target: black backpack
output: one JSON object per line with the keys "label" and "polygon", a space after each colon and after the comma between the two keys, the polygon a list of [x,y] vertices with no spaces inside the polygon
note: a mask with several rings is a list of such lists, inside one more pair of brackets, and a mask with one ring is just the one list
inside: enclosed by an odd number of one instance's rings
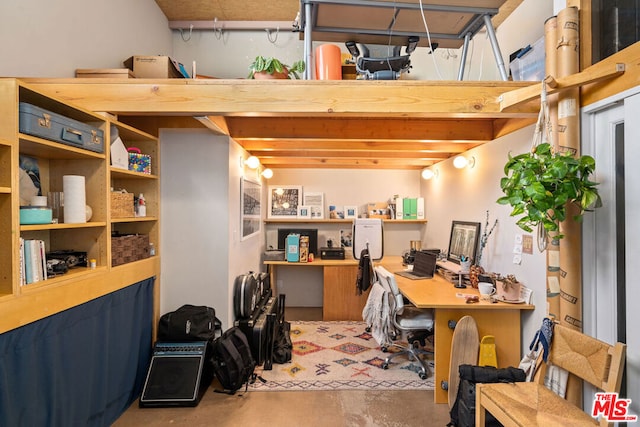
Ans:
{"label": "black backpack", "polygon": [[221,329],[221,323],[215,314],[215,309],[210,307],[204,306],[184,305],[174,311],[167,313],[161,316],[158,327],[158,341],[178,342],[183,341],[205,341],[212,342],[215,337],[215,332]]}
{"label": "black backpack", "polygon": [[[459,376],[460,380],[457,397],[450,411],[451,422],[446,426],[465,427],[475,426],[475,403],[476,399],[475,386],[477,383],[520,382],[524,382],[526,378],[525,372],[521,369],[513,367],[503,368],[499,369],[491,366],[479,366],[464,364],[459,366]],[[501,424],[488,412],[485,422],[485,426],[501,426]]]}
{"label": "black backpack", "polygon": [[224,390],[214,390],[217,392],[223,392],[229,394],[233,394],[245,384],[245,392],[249,384],[254,382],[257,377],[254,371],[256,365],[254,360],[245,334],[237,327],[231,327],[213,342],[212,357],[215,374]]}
{"label": "black backpack", "polygon": [[292,343],[290,335],[291,326],[289,321],[282,321],[279,326],[279,329],[274,341],[273,356],[273,363],[283,364],[291,361],[292,355]]}

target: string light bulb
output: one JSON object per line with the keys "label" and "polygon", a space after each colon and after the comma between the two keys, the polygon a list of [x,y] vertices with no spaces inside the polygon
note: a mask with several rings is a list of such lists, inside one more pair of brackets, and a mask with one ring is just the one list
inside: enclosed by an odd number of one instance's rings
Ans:
{"label": "string light bulb", "polygon": [[259,167],[260,163],[259,159],[255,156],[250,156],[246,161],[245,159],[245,164],[251,169],[256,169]]}
{"label": "string light bulb", "polygon": [[464,168],[468,166],[471,168],[473,168],[475,164],[475,157],[472,156],[468,158],[462,155],[459,155],[454,158],[453,163],[454,167],[458,169],[460,169]]}
{"label": "string light bulb", "polygon": [[421,173],[422,178],[426,180],[429,180],[436,176],[436,172],[435,172],[430,168],[424,168]]}
{"label": "string light bulb", "polygon": [[265,179],[269,179],[273,177],[273,170],[269,168],[267,168],[263,170],[261,174]]}

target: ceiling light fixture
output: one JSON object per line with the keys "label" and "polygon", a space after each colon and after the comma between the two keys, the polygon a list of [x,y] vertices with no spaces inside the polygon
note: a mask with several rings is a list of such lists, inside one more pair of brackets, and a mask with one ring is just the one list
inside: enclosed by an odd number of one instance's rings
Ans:
{"label": "ceiling light fixture", "polygon": [[437,169],[433,170],[433,169],[427,167],[422,170],[421,175],[423,179],[428,180],[438,176],[438,171]]}
{"label": "ceiling light fixture", "polygon": [[255,156],[251,156],[246,160],[243,163],[251,169],[256,169],[259,167],[260,163],[259,159]]}
{"label": "ceiling light fixture", "polygon": [[261,174],[265,179],[269,179],[273,177],[273,170],[269,168],[267,168],[263,170]]}
{"label": "ceiling light fixture", "polygon": [[454,158],[453,163],[454,167],[458,169],[461,169],[466,167],[473,168],[475,164],[475,157],[471,156],[468,158],[462,155],[459,155]]}

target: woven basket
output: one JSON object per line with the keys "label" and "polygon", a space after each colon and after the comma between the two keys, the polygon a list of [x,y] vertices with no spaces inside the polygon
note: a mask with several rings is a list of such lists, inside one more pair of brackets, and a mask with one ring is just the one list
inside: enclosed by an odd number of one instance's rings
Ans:
{"label": "woven basket", "polygon": [[134,195],[133,193],[111,192],[111,218],[127,218],[135,216]]}
{"label": "woven basket", "polygon": [[112,266],[115,266],[139,260],[144,259],[149,257],[149,235],[134,235],[112,236],[111,240],[112,250]]}

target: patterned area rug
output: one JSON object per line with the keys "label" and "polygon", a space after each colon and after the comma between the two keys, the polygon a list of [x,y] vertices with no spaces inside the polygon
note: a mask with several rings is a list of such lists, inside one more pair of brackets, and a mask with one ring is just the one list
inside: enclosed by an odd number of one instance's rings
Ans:
{"label": "patterned area rug", "polygon": [[[428,362],[431,372],[426,380],[420,379],[418,373],[418,363],[401,356],[393,360],[387,369],[382,369],[382,365],[388,353],[384,353],[370,334],[366,331],[364,322],[342,321],[329,322],[313,321],[291,321],[291,339],[293,343],[292,362],[285,364],[273,364],[273,369],[264,371],[260,367],[257,371],[267,382],[257,381],[249,388],[256,391],[313,390],[374,390],[378,389],[395,390],[434,390],[434,367],[432,357]],[[395,347],[391,347],[388,352],[400,351]]]}

